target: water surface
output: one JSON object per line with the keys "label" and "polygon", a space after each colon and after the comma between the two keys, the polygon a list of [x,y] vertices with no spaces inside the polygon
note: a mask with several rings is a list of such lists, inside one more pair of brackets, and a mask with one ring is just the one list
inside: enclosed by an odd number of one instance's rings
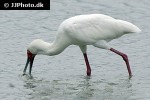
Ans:
{"label": "water surface", "polygon": [[[0,11],[0,43],[1,47],[0,52],[1,52],[0,61],[0,99],[3,100],[149,100],[150,98],[150,76],[150,61],[150,51],[149,53],[150,45],[150,37],[149,33],[150,25],[149,26],[150,14],[149,12],[150,8],[150,2],[147,0],[110,0],[55,0],[51,0],[51,11]],[[126,20],[133,23],[142,29],[142,33],[133,34],[122,36],[121,38],[111,41],[111,45],[115,48],[128,54],[131,66],[133,73],[132,79],[128,80],[128,75],[125,64],[121,57],[109,51],[96,48],[92,46],[88,46],[88,55],[92,70],[92,77],[86,77],[84,59],[80,50],[77,46],[69,46],[64,52],[59,55],[51,57],[40,55],[35,58],[35,60],[32,73],[34,78],[30,80],[28,76],[22,76],[22,72],[25,65],[26,57],[26,47],[33,39],[40,38],[46,41],[52,42],[55,38],[57,29],[60,23],[67,18],[77,15],[82,14],[88,14],[91,13],[100,13],[109,15],[115,18]]]}

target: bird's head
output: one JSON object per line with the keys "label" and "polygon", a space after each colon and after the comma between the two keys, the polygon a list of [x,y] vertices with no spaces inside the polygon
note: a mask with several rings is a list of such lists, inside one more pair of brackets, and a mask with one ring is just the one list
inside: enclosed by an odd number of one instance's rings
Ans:
{"label": "bird's head", "polygon": [[27,51],[28,51],[35,55],[40,53],[40,51],[42,51],[44,49],[43,44],[45,45],[43,40],[39,39],[36,39],[32,41],[28,46]]}
{"label": "bird's head", "polygon": [[27,49],[27,60],[24,70],[24,75],[26,72],[26,70],[29,63],[30,63],[29,73],[31,76],[31,72],[34,59],[37,54],[41,54],[46,52],[45,51],[47,48],[49,44],[40,39],[35,39],[37,40],[33,40],[29,45]]}

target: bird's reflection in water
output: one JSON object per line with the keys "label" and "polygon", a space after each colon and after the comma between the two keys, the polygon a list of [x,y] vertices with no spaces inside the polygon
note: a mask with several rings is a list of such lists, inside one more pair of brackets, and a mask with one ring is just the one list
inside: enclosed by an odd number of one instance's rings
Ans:
{"label": "bird's reflection in water", "polygon": [[37,80],[32,77],[31,79],[31,77],[27,75],[23,77],[25,78],[24,81],[25,84],[24,85],[25,88],[30,89],[35,88],[36,87],[35,83],[36,81]]}
{"label": "bird's reflection in water", "polygon": [[75,99],[77,100],[81,99],[80,100],[84,99],[82,100],[87,100],[93,97],[94,91],[94,89],[91,83],[91,77],[87,76],[85,76],[83,81],[81,82],[82,83],[77,86],[82,88],[81,89],[77,94]]}
{"label": "bird's reflection in water", "polygon": [[24,86],[25,87],[28,89],[33,88],[35,88],[37,86],[33,84],[35,83],[31,82],[27,82]]}
{"label": "bird's reflection in water", "polygon": [[76,96],[75,100],[93,100],[91,99],[98,100],[130,100],[134,94],[134,92],[132,88],[132,85],[131,80],[127,79],[118,79],[121,81],[117,81],[107,80],[99,81],[94,79],[96,78],[86,77],[85,77],[83,81],[82,80],[78,87],[81,87],[80,92],[79,90]]}
{"label": "bird's reflection in water", "polygon": [[107,80],[100,77],[99,78],[97,77],[82,76],[74,79],[72,78],[62,78],[49,81],[46,81],[42,79],[40,81],[38,78],[28,79],[24,79],[24,83],[25,83],[24,87],[30,90],[32,90],[33,91],[29,93],[29,95],[32,99],[33,100],[47,100],[51,99],[64,100],[129,100],[134,96],[134,92],[135,92],[132,87],[132,80],[121,78],[113,80]]}

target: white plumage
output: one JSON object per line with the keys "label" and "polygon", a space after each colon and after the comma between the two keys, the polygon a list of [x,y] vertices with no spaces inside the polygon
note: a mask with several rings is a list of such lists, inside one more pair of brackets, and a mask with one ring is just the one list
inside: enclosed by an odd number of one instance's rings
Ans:
{"label": "white plumage", "polygon": [[[78,45],[81,49],[82,53],[83,52],[85,60],[87,67],[87,74],[90,75],[91,73],[90,65],[89,64],[86,53],[86,45],[92,45],[96,47],[110,50],[118,54],[124,58],[125,58],[126,55],[114,49],[108,44],[108,42],[125,34],[139,32],[141,31],[138,27],[129,22],[121,20],[115,19],[109,16],[101,14],[92,14],[88,15],[81,15],[73,17],[70,18],[62,22],[57,32],[57,36],[53,43],[49,43],[42,41],[44,40],[38,39],[32,41],[28,47],[28,53],[32,54],[30,55],[42,54],[52,56],[61,53],[64,49],[70,45]],[[28,63],[31,62],[30,60],[35,57],[31,57],[31,59],[28,54],[29,59]],[[131,77],[131,72],[130,67],[129,70],[129,74]],[[27,67],[25,67],[24,74],[25,72]],[[126,65],[128,61],[129,60],[126,61],[125,59]],[[127,65],[127,69],[129,67],[131,66]]]}

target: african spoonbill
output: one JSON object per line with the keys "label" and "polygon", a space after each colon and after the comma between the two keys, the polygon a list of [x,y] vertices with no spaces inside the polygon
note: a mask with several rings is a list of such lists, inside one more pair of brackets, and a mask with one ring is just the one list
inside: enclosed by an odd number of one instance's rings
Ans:
{"label": "african spoonbill", "polygon": [[109,50],[121,56],[125,62],[127,67],[128,72],[130,78],[132,75],[127,55],[115,49],[111,46],[110,46],[108,42],[121,36],[127,34],[132,33],[136,33],[141,31],[138,27],[129,22],[121,20],[115,19],[109,16],[101,14],[90,14],[88,15],[80,15],[73,17],[70,18],[66,20],[61,23],[57,32],[57,35],[55,40],[51,43],[46,42],[40,39],[33,40],[29,45],[27,49],[27,61],[23,72],[26,74],[26,70],[29,63],[30,63],[29,74],[30,75],[31,75],[32,65],[33,65],[34,57],[39,54],[45,55],[52,56],[56,55],[60,53],[66,48],[70,45],[75,45],[79,46],[83,54],[85,61],[87,69],[87,75],[90,76],[91,74],[91,70],[86,51],[87,51],[87,45],[92,45],[95,47],[101,48],[104,49]]}

